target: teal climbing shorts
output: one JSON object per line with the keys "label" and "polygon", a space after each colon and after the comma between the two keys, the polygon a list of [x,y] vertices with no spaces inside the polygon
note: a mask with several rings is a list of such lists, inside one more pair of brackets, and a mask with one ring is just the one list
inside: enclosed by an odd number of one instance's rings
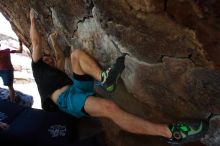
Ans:
{"label": "teal climbing shorts", "polygon": [[86,115],[87,115],[84,109],[85,102],[88,96],[93,96],[94,94],[94,90],[93,88],[94,82],[93,78],[92,80],[76,80],[74,77],[73,80],[73,84],[65,91],[58,96],[57,103],[56,103],[61,111],[65,112],[74,116],[78,118],[82,117]]}

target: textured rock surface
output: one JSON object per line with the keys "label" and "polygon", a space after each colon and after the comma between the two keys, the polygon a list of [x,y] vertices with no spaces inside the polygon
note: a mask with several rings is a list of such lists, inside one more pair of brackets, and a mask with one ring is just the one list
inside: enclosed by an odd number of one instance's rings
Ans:
{"label": "textured rock surface", "polygon": [[[38,22],[39,30],[43,38],[43,45],[46,53],[50,53],[51,48],[48,42],[48,35],[56,29],[61,35],[60,41],[63,50],[68,57],[70,51],[68,46],[85,49],[89,54],[95,57],[102,67],[105,68],[110,65],[121,52],[126,52],[130,54],[126,59],[126,68],[122,75],[122,79],[118,89],[115,93],[109,95],[98,89],[98,92],[106,97],[111,98],[126,110],[137,115],[155,122],[166,123],[187,119],[206,118],[209,112],[219,113],[220,109],[220,56],[220,46],[219,42],[220,38],[220,1],[214,0],[107,0],[46,0],[42,1],[32,0],[0,0],[0,10],[10,22],[15,32],[31,50],[31,45],[29,35],[29,26],[30,28],[29,14],[30,6],[38,12],[39,16]],[[143,145],[166,145],[164,140],[155,139],[129,134],[120,130],[109,121],[103,120],[103,124],[108,133],[110,141],[110,145],[124,146]],[[209,135],[218,139],[219,135],[219,128],[209,130],[210,131],[203,143],[212,146],[218,145],[218,140],[209,141]]]}
{"label": "textured rock surface", "polygon": [[211,122],[210,127],[208,133],[202,140],[203,142],[204,143],[210,146],[218,146],[220,143],[220,136],[219,138],[220,131],[215,129],[219,129],[220,127],[220,116],[215,116],[215,117],[211,119],[210,124]]}

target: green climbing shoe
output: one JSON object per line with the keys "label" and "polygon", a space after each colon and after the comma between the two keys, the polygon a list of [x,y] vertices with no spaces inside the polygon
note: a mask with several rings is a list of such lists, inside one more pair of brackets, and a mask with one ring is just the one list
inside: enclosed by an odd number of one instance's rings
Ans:
{"label": "green climbing shoe", "polygon": [[172,139],[171,137],[168,141],[168,143],[173,144],[182,144],[194,141],[196,141],[203,137],[206,133],[208,129],[208,122],[204,121],[198,121],[194,122],[188,123],[183,123],[173,124],[169,126],[169,128],[172,133]]}
{"label": "green climbing shoe", "polygon": [[126,54],[123,54],[123,55],[117,58],[116,63],[112,65],[113,66],[107,69],[108,70],[103,71],[101,75],[103,80],[102,79],[102,83],[101,83],[103,87],[104,87],[107,92],[113,92],[116,88],[117,82],[119,78],[125,67],[124,62]]}

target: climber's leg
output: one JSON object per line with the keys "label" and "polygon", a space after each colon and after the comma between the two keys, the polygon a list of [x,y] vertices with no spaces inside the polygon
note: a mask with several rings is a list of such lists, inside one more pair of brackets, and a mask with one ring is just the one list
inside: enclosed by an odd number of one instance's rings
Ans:
{"label": "climber's leg", "polygon": [[172,135],[167,125],[163,124],[159,124],[153,123],[126,112],[120,108],[113,102],[109,100],[97,97],[91,96],[90,96],[86,99],[85,103],[84,108],[87,113],[91,116],[98,117],[102,117],[110,119],[115,123],[121,128],[129,132],[137,134],[149,135],[158,136],[162,136],[168,138],[170,138]]}

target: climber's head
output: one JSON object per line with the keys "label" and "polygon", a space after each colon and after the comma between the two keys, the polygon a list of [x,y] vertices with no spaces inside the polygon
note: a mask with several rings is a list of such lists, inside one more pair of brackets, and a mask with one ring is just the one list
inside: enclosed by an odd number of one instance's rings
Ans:
{"label": "climber's head", "polygon": [[46,54],[44,54],[42,58],[45,63],[51,66],[54,66],[55,65],[54,61],[50,55]]}

